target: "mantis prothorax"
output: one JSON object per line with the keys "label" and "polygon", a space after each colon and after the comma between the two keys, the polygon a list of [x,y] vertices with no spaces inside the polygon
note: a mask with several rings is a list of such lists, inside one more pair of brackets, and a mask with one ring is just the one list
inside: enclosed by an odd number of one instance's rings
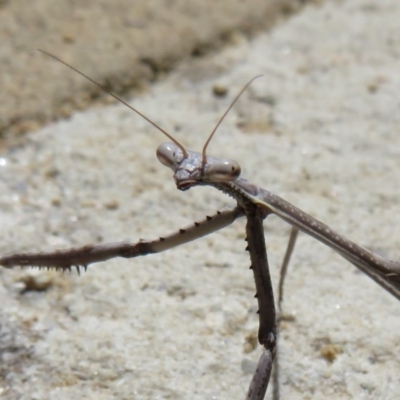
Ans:
{"label": "mantis prothorax", "polygon": [[103,261],[116,257],[130,258],[163,251],[191,241],[223,228],[234,222],[237,218],[245,216],[247,220],[246,231],[246,239],[256,286],[256,296],[259,308],[259,325],[258,340],[265,349],[259,361],[247,394],[248,400],[263,400],[266,393],[276,352],[277,339],[276,312],[264,238],[263,221],[269,214],[275,214],[292,226],[292,231],[281,271],[281,278],[279,284],[279,305],[282,300],[283,284],[290,258],[293,251],[298,232],[302,231],[328,246],[353,264],[400,300],[400,263],[382,257],[356,244],[340,235],[324,224],[274,194],[253,184],[240,176],[241,170],[237,161],[217,159],[207,155],[207,146],[223,119],[255,77],[241,90],[219,121],[206,142],[201,153],[189,151],[168,133],[137,110],[90,78],[54,56],[43,51],[46,54],[62,63],[85,77],[145,119],[173,142],[161,144],[157,150],[157,157],[161,163],[172,169],[177,188],[183,191],[199,185],[211,186],[227,194],[235,199],[237,204],[233,209],[216,214],[167,236],[152,241],[142,240],[136,243],[119,242],[97,245],[87,245],[83,247],[44,253],[13,254],[0,258],[0,265],[9,268],[17,266],[27,267],[52,268],[63,271],[73,267],[86,269],[89,264]]}

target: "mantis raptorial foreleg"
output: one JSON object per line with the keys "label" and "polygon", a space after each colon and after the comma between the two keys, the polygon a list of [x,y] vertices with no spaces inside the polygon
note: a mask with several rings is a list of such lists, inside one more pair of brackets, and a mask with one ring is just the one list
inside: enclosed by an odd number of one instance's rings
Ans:
{"label": "mantis raptorial foreleg", "polygon": [[33,266],[41,268],[54,268],[60,270],[71,270],[72,267],[76,267],[78,271],[80,267],[86,269],[89,264],[105,261],[115,257],[130,258],[161,252],[194,240],[214,232],[231,224],[238,218],[244,215],[244,211],[239,206],[233,209],[219,212],[212,216],[208,216],[203,220],[181,229],[169,235],[151,241],[141,240],[137,243],[123,242],[117,242],[95,245],[87,245],[79,248],[75,248],[46,253],[24,253],[7,256],[0,258],[0,265],[7,268],[11,268],[17,266]]}
{"label": "mantis raptorial foreleg", "polygon": [[246,231],[248,246],[247,248],[250,254],[251,264],[251,268],[253,272],[256,286],[256,296],[259,307],[259,324],[258,341],[266,348],[261,356],[249,388],[247,400],[263,400],[269,381],[276,351],[277,339],[276,316],[273,292],[268,262],[263,227],[263,219],[269,214],[264,210],[252,205],[246,207],[246,214],[247,220]]}

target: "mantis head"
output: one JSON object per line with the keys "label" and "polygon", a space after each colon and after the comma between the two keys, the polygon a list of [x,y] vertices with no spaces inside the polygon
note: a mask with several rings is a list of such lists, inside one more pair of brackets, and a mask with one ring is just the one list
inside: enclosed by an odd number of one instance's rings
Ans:
{"label": "mantis head", "polygon": [[193,186],[200,184],[204,182],[210,183],[218,183],[232,181],[236,180],[240,175],[241,171],[241,167],[236,161],[227,159],[223,160],[208,156],[204,158],[202,154],[195,152],[185,150],[186,156],[178,146],[174,143],[162,143],[157,150],[157,157],[160,162],[174,171],[174,180],[179,190],[186,190]]}

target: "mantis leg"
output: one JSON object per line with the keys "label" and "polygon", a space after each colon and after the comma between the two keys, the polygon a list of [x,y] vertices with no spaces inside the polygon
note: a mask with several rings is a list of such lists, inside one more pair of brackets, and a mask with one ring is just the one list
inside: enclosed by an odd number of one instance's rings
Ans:
{"label": "mantis leg", "polygon": [[89,264],[108,260],[116,257],[131,258],[164,251],[191,241],[223,228],[231,224],[238,218],[244,215],[244,211],[241,207],[237,207],[227,211],[217,212],[215,215],[206,217],[203,221],[197,222],[170,235],[154,240],[149,241],[145,240],[140,240],[136,243],[124,242],[116,242],[97,245],[87,245],[83,247],[44,253],[24,253],[14,254],[0,258],[0,265],[7,268],[11,268],[17,266],[28,267],[51,268],[58,270],[71,270],[72,267],[76,267],[78,271],[81,266],[86,269]]}
{"label": "mantis leg", "polygon": [[283,296],[284,282],[286,275],[291,256],[293,252],[298,234],[299,229],[293,226],[292,227],[287,247],[280,271],[280,277],[278,289],[278,299],[279,309],[281,309],[281,305],[283,300]]}
{"label": "mantis leg", "polygon": [[260,344],[264,346],[265,350],[261,356],[248,391],[247,400],[260,400],[264,399],[271,373],[272,366],[276,351],[276,342],[277,335],[275,306],[266,250],[263,226],[263,219],[267,216],[266,212],[255,206],[248,206],[246,210],[247,224],[246,229],[248,245],[248,250],[250,254],[251,264],[251,268],[253,272],[256,286],[256,296],[259,307],[259,326],[258,339]]}

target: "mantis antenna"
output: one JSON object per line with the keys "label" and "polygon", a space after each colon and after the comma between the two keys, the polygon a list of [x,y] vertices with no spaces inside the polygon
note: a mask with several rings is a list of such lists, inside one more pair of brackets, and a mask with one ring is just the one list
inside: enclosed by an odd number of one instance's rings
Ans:
{"label": "mantis antenna", "polygon": [[238,94],[227,109],[222,116],[209,136],[203,148],[202,153],[202,162],[204,166],[206,163],[206,150],[208,146],[216,131],[226,116],[234,105],[244,92],[254,80],[259,78],[263,76],[264,75],[258,75],[254,77],[243,87],[243,88]]}
{"label": "mantis antenna", "polygon": [[94,84],[120,102],[139,115],[161,132],[166,136],[173,142],[182,150],[184,158],[188,158],[188,154],[184,146],[167,132],[158,125],[136,109],[123,100],[115,94],[107,89],[102,85],[97,82],[82,72],[78,70],[74,67],[65,62],[59,58],[43,50],[37,49],[42,53],[54,59],[69,68],[76,72]]}

